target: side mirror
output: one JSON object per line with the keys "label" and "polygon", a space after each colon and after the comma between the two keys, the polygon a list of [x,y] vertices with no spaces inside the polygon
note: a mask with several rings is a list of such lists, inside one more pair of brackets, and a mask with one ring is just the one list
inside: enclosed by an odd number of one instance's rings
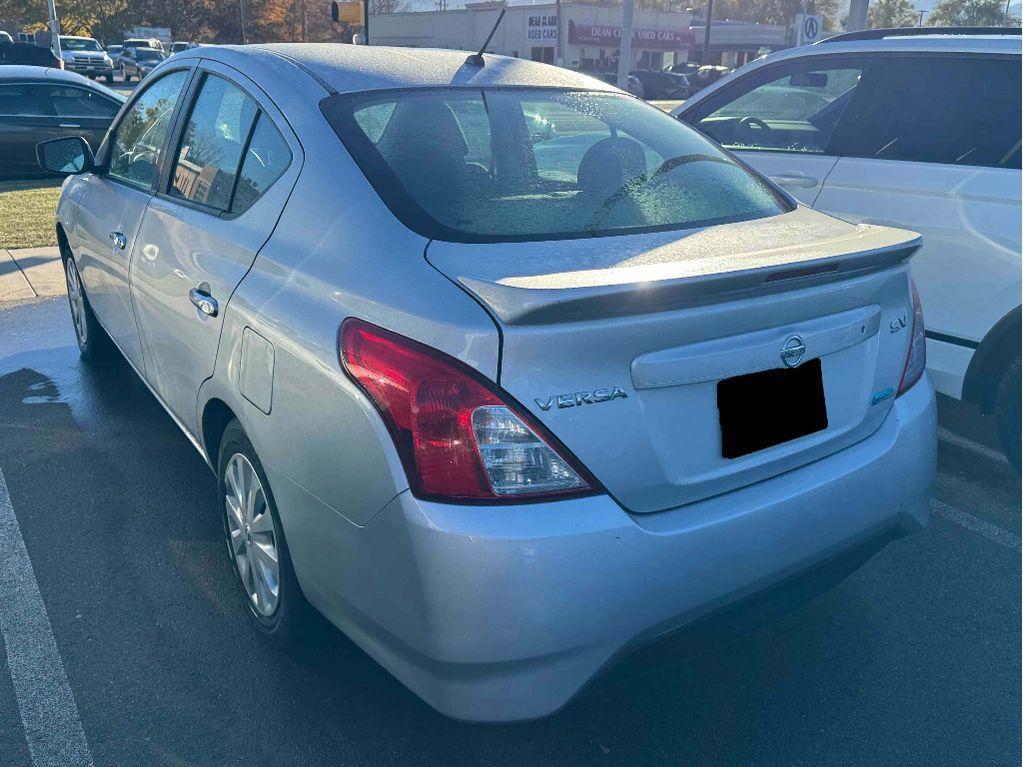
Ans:
{"label": "side mirror", "polygon": [[36,151],[38,164],[45,171],[62,175],[72,175],[92,171],[95,163],[93,153],[87,141],[79,136],[72,136],[47,141],[37,144]]}

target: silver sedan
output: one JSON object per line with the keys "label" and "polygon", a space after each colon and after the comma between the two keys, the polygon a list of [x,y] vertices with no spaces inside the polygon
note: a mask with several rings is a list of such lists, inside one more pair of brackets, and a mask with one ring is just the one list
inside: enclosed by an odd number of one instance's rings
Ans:
{"label": "silver sedan", "polygon": [[67,174],[56,221],[78,346],[90,365],[118,350],[218,475],[226,553],[254,628],[278,642],[299,642],[310,608],[320,611],[418,695],[449,716],[478,722],[541,717],[561,707],[607,664],[632,648],[860,546],[872,549],[926,522],[936,446],[934,397],[924,370],[924,326],[906,263],[920,244],[913,232],[845,223],[806,208],[707,139],[658,110],[596,79],[542,64],[488,55],[331,45],[263,45],[185,50],[159,66],[125,104],[96,157],[75,137],[39,145],[43,166]]}

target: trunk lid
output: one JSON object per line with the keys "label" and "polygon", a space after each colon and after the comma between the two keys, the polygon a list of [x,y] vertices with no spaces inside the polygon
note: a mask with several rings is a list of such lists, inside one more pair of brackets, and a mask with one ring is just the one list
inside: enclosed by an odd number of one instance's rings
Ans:
{"label": "trunk lid", "polygon": [[[499,383],[567,446],[626,509],[638,513],[659,511],[727,491],[787,471],[851,445],[875,431],[886,417],[902,374],[911,333],[912,308],[906,259],[920,246],[917,234],[883,227],[855,226],[802,207],[781,216],[696,230],[590,239],[498,244],[431,243],[426,254],[431,263],[478,298],[499,324],[502,336]],[[827,428],[738,457],[724,458],[718,408],[718,382],[739,376],[786,367],[782,352],[795,335],[805,349],[800,364],[819,359],[827,414]],[[763,402],[754,402],[752,409],[773,407],[766,389]]]}

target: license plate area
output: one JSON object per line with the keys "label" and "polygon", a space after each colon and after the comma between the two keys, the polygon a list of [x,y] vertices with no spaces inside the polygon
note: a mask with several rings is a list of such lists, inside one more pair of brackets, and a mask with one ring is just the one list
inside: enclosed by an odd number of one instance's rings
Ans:
{"label": "license plate area", "polygon": [[735,377],[719,381],[717,385],[717,397],[723,458],[733,459],[826,429],[828,424],[820,359],[813,359],[796,368],[774,369]]}

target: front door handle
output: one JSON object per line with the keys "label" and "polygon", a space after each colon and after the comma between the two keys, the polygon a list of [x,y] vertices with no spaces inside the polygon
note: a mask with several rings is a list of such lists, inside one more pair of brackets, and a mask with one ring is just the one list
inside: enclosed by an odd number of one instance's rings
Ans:
{"label": "front door handle", "polygon": [[59,123],[59,127],[62,128],[81,128],[80,124],[66,123]]}
{"label": "front door handle", "polygon": [[118,230],[110,233],[109,237],[112,242],[114,249],[119,250],[124,250],[127,245],[127,240],[124,234]]}
{"label": "front door handle", "polygon": [[771,180],[783,187],[813,188],[819,185],[819,180],[802,174],[781,174],[770,176]]}
{"label": "front door handle", "polygon": [[201,285],[199,288],[192,288],[189,292],[189,301],[201,312],[210,317],[217,317],[219,310],[219,305],[216,299],[211,296]]}

